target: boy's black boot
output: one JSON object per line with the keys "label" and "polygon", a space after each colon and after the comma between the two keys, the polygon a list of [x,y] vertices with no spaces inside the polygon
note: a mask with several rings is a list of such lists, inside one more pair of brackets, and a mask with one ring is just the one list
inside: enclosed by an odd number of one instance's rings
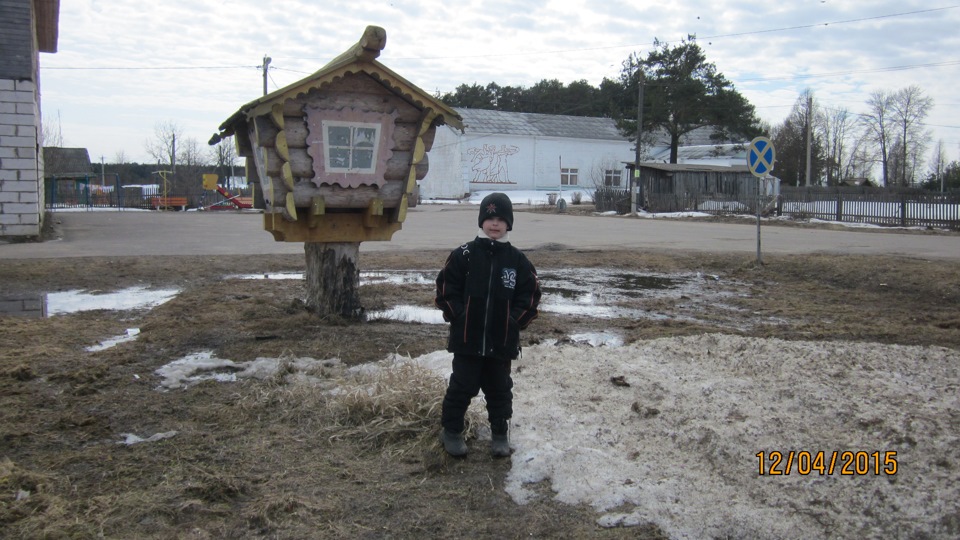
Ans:
{"label": "boy's black boot", "polygon": [[446,452],[452,456],[457,457],[461,457],[467,455],[468,449],[462,434],[451,432],[444,428],[441,431],[441,441]]}
{"label": "boy's black boot", "polygon": [[492,442],[491,443],[491,452],[494,457],[509,457],[511,454],[511,449],[509,443],[509,423],[507,419],[496,419],[491,421]]}

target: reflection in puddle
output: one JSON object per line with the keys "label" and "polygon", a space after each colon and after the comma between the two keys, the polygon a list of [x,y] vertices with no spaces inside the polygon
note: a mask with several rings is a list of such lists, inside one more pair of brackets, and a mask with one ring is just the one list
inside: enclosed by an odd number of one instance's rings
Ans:
{"label": "reflection in puddle", "polygon": [[604,319],[625,318],[661,320],[678,318],[675,314],[670,316],[641,309],[619,306],[622,302],[638,299],[678,298],[685,295],[692,296],[700,293],[703,285],[703,278],[696,273],[678,274],[645,274],[609,269],[578,269],[547,270],[539,275],[544,293],[541,303],[541,309],[546,312],[575,316]]}
{"label": "reflection in puddle", "polygon": [[576,296],[572,295],[565,296],[560,294],[545,293],[541,300],[540,310],[557,314],[601,319],[628,318],[640,318],[658,320],[677,317],[646,311],[641,309],[604,305],[600,305],[601,300],[594,294],[585,294]]}
{"label": "reflection in puddle", "polygon": [[7,315],[40,318],[46,316],[46,307],[43,296],[39,295],[26,296],[5,298],[0,298],[0,315]]}
{"label": "reflection in puddle", "polygon": [[129,310],[156,307],[174,298],[180,291],[173,289],[167,289],[149,290],[145,287],[133,287],[110,293],[92,294],[81,291],[71,291],[46,294],[46,312],[48,316],[94,310]]}

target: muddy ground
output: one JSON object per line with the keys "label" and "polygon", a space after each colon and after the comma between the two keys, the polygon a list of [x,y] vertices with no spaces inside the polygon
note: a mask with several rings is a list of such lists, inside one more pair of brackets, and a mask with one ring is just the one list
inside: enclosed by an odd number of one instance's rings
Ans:
{"label": "muddy ground", "polygon": [[[0,315],[0,538],[330,538],[432,537],[493,538],[539,537],[660,538],[666,535],[654,525],[600,528],[593,508],[561,504],[549,496],[549,483],[530,487],[547,495],[520,506],[503,489],[510,463],[475,450],[467,460],[447,459],[428,436],[442,386],[424,384],[412,396],[405,429],[376,432],[376,418],[344,410],[343,402],[279,376],[240,384],[206,381],[184,390],[161,391],[157,369],[197,351],[211,351],[218,357],[244,363],[259,358],[338,358],[348,366],[381,360],[391,353],[414,357],[444,348],[444,326],[384,320],[354,323],[316,317],[305,309],[301,279],[236,279],[236,275],[303,271],[302,256],[230,256],[10,260],[0,263],[0,298],[28,298],[60,290],[113,291],[132,286],[179,288],[177,297],[151,310],[80,312],[39,318]],[[826,256],[765,257],[762,268],[750,257],[698,253],[586,251],[541,246],[526,251],[557,300],[572,294],[558,285],[573,268],[636,282],[635,294],[613,294],[598,286],[590,302],[619,307],[614,317],[601,318],[571,309],[544,312],[523,335],[527,346],[598,332],[614,333],[627,344],[656,338],[716,333],[787,340],[847,341],[941,346],[960,351],[960,273],[955,262],[887,257]],[[364,284],[360,295],[368,311],[400,305],[432,306],[433,290],[427,282]],[[436,251],[363,255],[361,270],[436,272],[448,252]],[[693,287],[671,293],[645,284],[643,276],[674,276]],[[86,349],[133,327],[141,330],[136,340],[95,352]],[[143,437],[174,431],[176,436],[139,444],[122,444],[128,433]]]}

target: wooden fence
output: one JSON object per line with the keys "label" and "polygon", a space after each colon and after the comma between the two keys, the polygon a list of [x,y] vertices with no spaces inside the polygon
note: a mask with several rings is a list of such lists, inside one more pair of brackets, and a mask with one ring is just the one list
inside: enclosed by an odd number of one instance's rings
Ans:
{"label": "wooden fence", "polygon": [[[755,194],[743,195],[691,193],[678,194],[662,193],[646,193],[646,211],[658,213],[677,212],[703,212],[713,214],[756,214],[759,202],[761,215],[784,216],[799,219],[818,219],[848,223],[861,223],[899,227],[925,227],[960,230],[960,192],[939,193],[914,189],[891,189],[848,187],[782,187],[779,196],[762,196],[758,202]],[[616,210],[620,213],[629,212],[629,195],[627,191],[605,193],[596,200],[598,211]]]}
{"label": "wooden fence", "polygon": [[893,190],[870,188],[831,188],[819,187],[797,188],[782,188],[776,207],[776,214],[800,218],[813,218],[831,221],[861,223],[892,226],[944,228],[960,230],[960,192],[942,193],[906,189]]}
{"label": "wooden fence", "polygon": [[[779,196],[764,196],[758,201],[755,195],[744,196],[720,194],[677,194],[647,193],[646,198],[646,210],[657,213],[700,212],[715,214],[756,214],[758,203],[762,215],[785,216],[798,219],[818,219],[837,222],[871,224],[884,226],[923,227],[960,230],[960,192],[941,193],[912,189],[893,189],[846,187],[782,187]],[[624,191],[605,195],[602,201],[605,211],[629,207],[629,194]],[[601,211],[601,201],[597,201],[597,209]]]}

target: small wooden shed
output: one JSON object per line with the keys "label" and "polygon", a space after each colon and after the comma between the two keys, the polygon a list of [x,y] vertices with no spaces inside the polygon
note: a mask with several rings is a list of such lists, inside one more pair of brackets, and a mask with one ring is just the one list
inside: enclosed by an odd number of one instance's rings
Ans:
{"label": "small wooden shed", "polygon": [[463,130],[462,119],[456,112],[376,60],[386,43],[386,31],[370,25],[356,44],[310,76],[246,104],[224,122],[209,143],[216,144],[225,137],[235,136],[238,154],[246,159],[248,181],[255,183],[256,205],[264,209],[264,227],[279,241],[297,242],[354,243],[372,240],[388,240],[401,228],[417,184],[428,171],[427,153],[433,144],[436,128],[444,124]]}
{"label": "small wooden shed", "polygon": [[728,166],[719,166],[696,164],[675,164],[641,163],[641,177],[644,182],[645,191],[650,194],[677,195],[699,195],[756,196],[758,183],[756,179],[749,171],[746,165]]}

